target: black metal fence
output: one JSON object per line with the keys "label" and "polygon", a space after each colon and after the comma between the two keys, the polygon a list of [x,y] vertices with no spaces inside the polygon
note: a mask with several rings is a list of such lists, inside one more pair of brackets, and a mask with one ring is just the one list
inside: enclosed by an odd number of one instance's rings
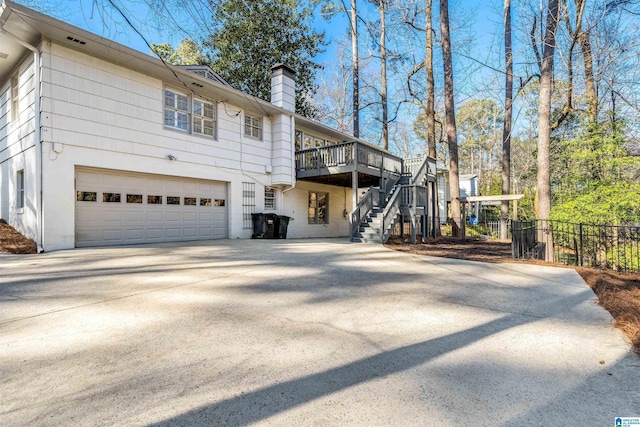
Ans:
{"label": "black metal fence", "polygon": [[568,265],[584,266],[602,268],[623,272],[640,272],[640,226],[626,226],[596,225],[547,220],[535,220],[533,221],[512,221],[512,254],[515,259],[522,259],[535,258]]}

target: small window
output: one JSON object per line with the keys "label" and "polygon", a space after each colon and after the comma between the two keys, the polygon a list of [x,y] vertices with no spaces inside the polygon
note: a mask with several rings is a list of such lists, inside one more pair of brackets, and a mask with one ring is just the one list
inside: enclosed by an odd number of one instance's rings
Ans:
{"label": "small window", "polygon": [[214,204],[215,207],[224,207],[226,203],[225,199],[215,199]]}
{"label": "small window", "polygon": [[127,194],[127,203],[140,204],[142,204],[143,200],[143,196],[140,194],[131,195],[133,194]]}
{"label": "small window", "polygon": [[311,224],[328,224],[328,203],[329,197],[328,193],[309,192],[308,209],[308,222]]}
{"label": "small window", "polygon": [[16,205],[18,209],[24,208],[25,202],[25,197],[24,193],[25,189],[24,170],[19,170],[16,175]]}
{"label": "small window", "polygon": [[196,206],[196,198],[186,197],[184,199],[184,205],[192,206]]}
{"label": "small window", "polygon": [[200,198],[200,206],[211,206],[211,198]]}
{"label": "small window", "polygon": [[147,204],[162,204],[162,202],[163,196],[149,195],[147,197]]}
{"label": "small window", "polygon": [[303,149],[309,149],[314,147],[314,141],[312,137],[305,135],[304,137],[303,144],[304,142]]}
{"label": "small window", "polygon": [[275,210],[276,209],[275,200],[275,189],[272,187],[265,187],[265,192],[264,201],[265,209]]}
{"label": "small window", "polygon": [[164,97],[164,124],[165,126],[182,130],[187,131],[189,130],[189,100],[188,96],[166,89],[165,88]]}
{"label": "small window", "polygon": [[18,72],[11,77],[11,121],[14,122],[19,119],[19,79]]}
{"label": "small window", "polygon": [[180,205],[180,197],[174,196],[167,196],[167,205]]}
{"label": "small window", "polygon": [[196,99],[193,102],[193,133],[214,137],[215,135],[215,105],[211,103]]}
{"label": "small window", "polygon": [[254,117],[247,115],[245,117],[245,135],[254,137],[258,139],[262,139],[262,126],[263,126],[261,118]]}
{"label": "small window", "polygon": [[112,203],[120,203],[121,201],[121,194],[119,193],[103,193],[103,202]]}
{"label": "small window", "polygon": [[302,131],[298,130],[296,130],[295,133],[295,150],[298,151],[302,149],[302,141],[303,135]]}
{"label": "small window", "polygon": [[77,191],[77,201],[96,202],[97,200],[97,192],[89,192]]}

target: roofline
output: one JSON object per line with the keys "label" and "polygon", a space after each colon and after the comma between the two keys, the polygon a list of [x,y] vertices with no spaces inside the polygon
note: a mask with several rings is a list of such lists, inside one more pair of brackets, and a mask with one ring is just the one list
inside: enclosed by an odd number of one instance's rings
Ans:
{"label": "roofline", "polygon": [[[49,39],[69,48],[92,55],[104,60],[161,80],[167,83],[183,85],[183,78],[213,87],[217,91],[228,95],[230,99],[224,99],[220,101],[234,100],[240,106],[247,107],[251,110],[260,110],[267,115],[282,114],[291,115],[289,111],[276,106],[267,101],[247,94],[239,90],[211,80],[167,63],[158,58],[131,48],[47,15],[41,13],[9,0],[2,0],[0,11],[0,22],[3,26],[10,19],[13,12],[31,27],[29,31],[36,40],[36,35]],[[87,43],[81,45],[68,40],[60,35],[62,33]],[[199,87],[193,88],[186,87],[197,94]],[[24,40],[30,43],[34,40]],[[32,25],[37,23],[42,25]]]}

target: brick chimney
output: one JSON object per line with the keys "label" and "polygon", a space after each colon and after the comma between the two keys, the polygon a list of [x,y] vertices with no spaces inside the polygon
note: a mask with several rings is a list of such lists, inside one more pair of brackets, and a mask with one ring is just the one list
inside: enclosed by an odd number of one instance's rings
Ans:
{"label": "brick chimney", "polygon": [[275,65],[272,67],[271,82],[271,103],[277,106],[292,112],[295,112],[295,72],[290,68],[285,65],[280,63]]}

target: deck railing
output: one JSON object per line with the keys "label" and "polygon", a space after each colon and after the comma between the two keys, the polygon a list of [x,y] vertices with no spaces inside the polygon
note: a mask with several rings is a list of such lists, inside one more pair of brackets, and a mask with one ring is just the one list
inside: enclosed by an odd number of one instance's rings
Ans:
{"label": "deck railing", "polygon": [[401,206],[413,209],[427,206],[428,200],[428,189],[426,186],[418,185],[406,185],[401,187],[402,199]]}
{"label": "deck railing", "polygon": [[381,233],[381,242],[385,244],[393,230],[394,221],[395,222],[400,211],[401,204],[402,200],[401,191],[395,191],[392,196],[388,203],[383,212],[382,227],[380,231]]}
{"label": "deck railing", "polygon": [[380,200],[380,190],[376,187],[370,187],[369,189],[361,199],[351,213],[351,224],[352,228],[351,233],[352,237],[359,227],[361,223],[372,210],[376,206],[377,206]]}
{"label": "deck railing", "polygon": [[346,142],[296,151],[296,169],[300,171],[326,168],[331,167],[351,165],[355,162],[375,169],[379,169],[400,174],[402,170],[402,160],[394,155],[377,148],[361,143],[355,142]]}

